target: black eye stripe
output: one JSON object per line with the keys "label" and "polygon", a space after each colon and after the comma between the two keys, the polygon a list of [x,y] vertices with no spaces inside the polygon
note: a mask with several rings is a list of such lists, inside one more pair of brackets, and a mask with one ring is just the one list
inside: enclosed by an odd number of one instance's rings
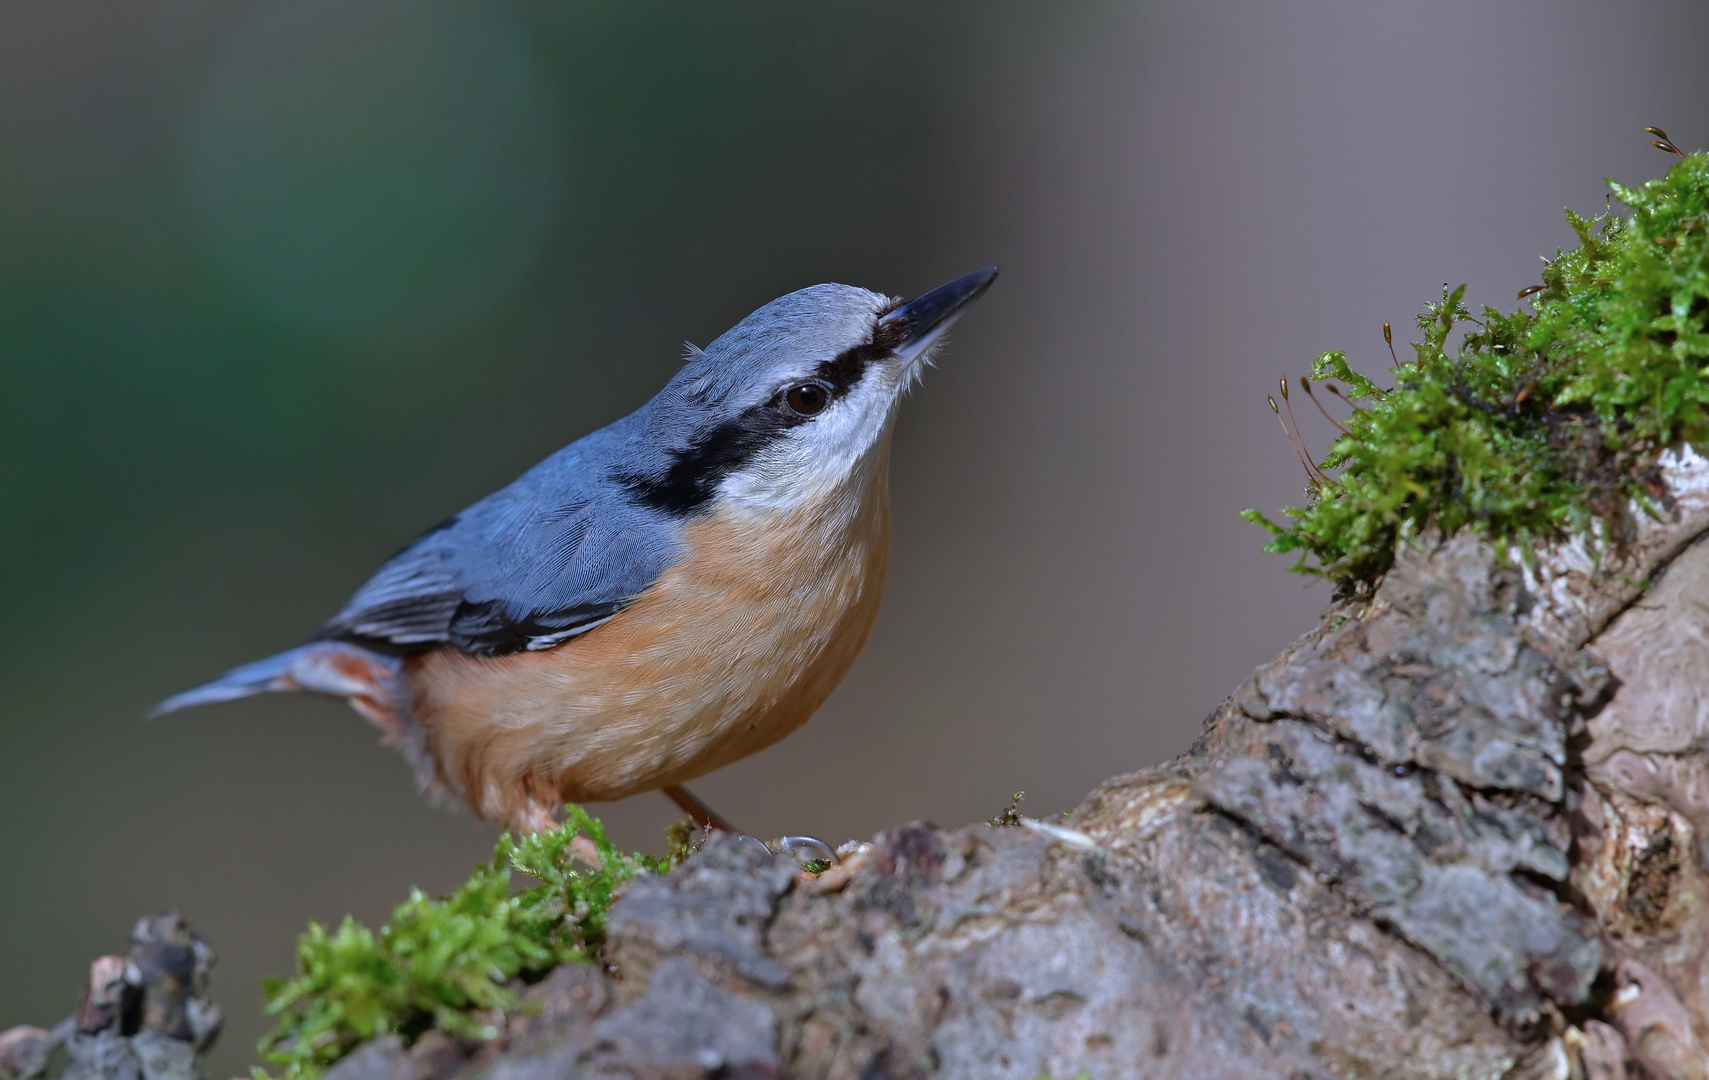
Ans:
{"label": "black eye stripe", "polygon": [[659,476],[631,475],[617,477],[641,503],[683,517],[705,509],[723,478],[753,458],[764,447],[795,426],[809,419],[769,403],[749,409],[735,419],[718,424],[687,449],[673,452],[671,464]]}
{"label": "black eye stripe", "polygon": [[661,474],[616,476],[641,503],[682,517],[705,509],[723,478],[752,459],[759,451],[795,427],[810,422],[817,413],[806,414],[789,406],[789,391],[811,382],[822,383],[829,391],[829,403],[847,394],[861,380],[870,364],[890,357],[903,329],[895,326],[895,335],[886,335],[880,326],[874,341],[848,348],[831,359],[820,363],[810,376],[782,388],[766,403],[757,405],[707,431],[690,447],[673,453],[671,463]]}
{"label": "black eye stripe", "polygon": [[866,343],[843,351],[835,357],[818,365],[814,374],[833,388],[833,396],[841,396],[859,382],[870,363],[887,358],[893,350],[890,346],[874,343]]}

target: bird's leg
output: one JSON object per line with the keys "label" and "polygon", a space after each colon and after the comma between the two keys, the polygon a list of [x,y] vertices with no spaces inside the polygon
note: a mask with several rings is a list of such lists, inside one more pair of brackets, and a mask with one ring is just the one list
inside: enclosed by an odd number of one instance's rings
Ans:
{"label": "bird's leg", "polygon": [[738,832],[733,825],[702,801],[682,785],[671,785],[661,789],[679,808],[687,814],[698,828],[715,830],[733,834]]}
{"label": "bird's leg", "polygon": [[[735,834],[739,840],[750,843],[771,854],[788,854],[814,874],[827,867],[842,862],[834,848],[823,841],[807,836],[785,836],[772,845],[751,836],[740,834],[729,822],[681,785],[672,785],[661,789],[679,808],[689,815],[697,828]],[[820,863],[819,867],[811,867],[811,863]]]}
{"label": "bird's leg", "polygon": [[[543,798],[525,789],[510,818],[509,826],[519,839],[532,834],[541,834],[554,831],[563,827],[558,815],[563,803]],[[575,857],[588,866],[597,869],[603,864],[597,847],[592,840],[583,834],[578,833],[570,839],[568,846]]]}
{"label": "bird's leg", "polygon": [[562,825],[557,815],[559,804],[533,798],[529,793],[524,793],[511,813],[509,827],[518,837],[554,831]]}

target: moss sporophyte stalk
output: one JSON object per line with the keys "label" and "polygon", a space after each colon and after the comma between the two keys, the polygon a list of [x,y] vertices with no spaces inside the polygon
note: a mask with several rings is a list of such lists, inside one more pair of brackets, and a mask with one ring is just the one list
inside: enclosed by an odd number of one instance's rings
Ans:
{"label": "moss sporophyte stalk", "polygon": [[[258,1047],[264,1061],[283,1067],[283,1080],[313,1080],[328,1065],[368,1038],[396,1032],[407,1040],[430,1028],[470,1038],[492,1038],[492,1010],[516,1009],[524,1004],[513,986],[540,976],[564,962],[590,962],[602,942],[607,909],[620,885],[640,874],[666,872],[683,851],[666,858],[626,855],[615,850],[599,822],[572,804],[561,829],[516,840],[502,835],[491,861],[477,867],[467,882],[449,896],[435,901],[415,891],[376,933],[347,917],[333,932],[313,923],[298,941],[296,977],[267,983],[268,1011],[281,1019]],[[590,841],[599,855],[599,867],[575,866],[572,846],[578,834]],[[512,888],[513,869],[537,883],[519,892]]]}
{"label": "moss sporophyte stalk", "polygon": [[[1295,571],[1326,577],[1348,591],[1372,584],[1391,566],[1397,541],[1432,529],[1449,536],[1465,528],[1490,542],[1528,550],[1534,541],[1590,530],[1601,520],[1612,543],[1631,532],[1631,506],[1658,508],[1667,498],[1655,461],[1663,448],[1681,444],[1709,448],[1709,154],[1684,155],[1665,176],[1635,189],[1610,181],[1611,194],[1631,212],[1589,218],[1566,212],[1580,245],[1548,261],[1540,284],[1520,295],[1531,303],[1508,314],[1487,306],[1476,316],[1463,303],[1465,285],[1444,293],[1417,318],[1423,340],[1412,345],[1415,356],[1391,369],[1392,390],[1351,369],[1343,352],[1326,352],[1312,364],[1313,379],[1339,379],[1355,409],[1339,422],[1346,429],[1312,467],[1306,506],[1287,508],[1285,527],[1250,509],[1241,516],[1270,530],[1269,552],[1301,552]],[[1454,345],[1456,327],[1469,331]]]}

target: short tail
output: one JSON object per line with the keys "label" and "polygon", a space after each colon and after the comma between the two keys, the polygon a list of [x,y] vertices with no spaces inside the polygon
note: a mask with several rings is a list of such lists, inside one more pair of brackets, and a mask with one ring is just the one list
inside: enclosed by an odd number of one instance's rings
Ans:
{"label": "short tail", "polygon": [[381,730],[383,743],[398,747],[413,766],[420,789],[431,795],[461,794],[455,785],[445,783],[414,719],[400,660],[343,642],[316,642],[234,669],[214,681],[171,697],[154,707],[148,715],[153,717],[192,707],[229,701],[265,693],[301,693],[342,699]]}
{"label": "short tail", "polygon": [[398,660],[341,642],[317,642],[233,669],[212,682],[168,698],[149,711],[151,717],[198,706],[234,700],[265,693],[305,693],[345,699],[367,714],[358,702],[393,712],[398,701]]}

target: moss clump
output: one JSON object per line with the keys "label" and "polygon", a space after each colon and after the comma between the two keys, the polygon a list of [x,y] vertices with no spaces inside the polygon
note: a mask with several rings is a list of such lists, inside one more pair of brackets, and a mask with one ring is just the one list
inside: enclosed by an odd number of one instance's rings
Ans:
{"label": "moss clump", "polygon": [[[1553,259],[1532,295],[1533,309],[1505,314],[1486,306],[1477,318],[1463,305],[1464,285],[1426,307],[1418,322],[1424,340],[1413,345],[1415,357],[1392,369],[1394,389],[1386,391],[1350,368],[1343,353],[1326,353],[1313,364],[1313,377],[1341,379],[1358,407],[1320,465],[1305,506],[1286,509],[1286,528],[1249,509],[1242,516],[1271,530],[1270,552],[1301,551],[1295,571],[1330,578],[1349,591],[1373,583],[1392,565],[1397,539],[1433,528],[1449,535],[1466,528],[1490,542],[1520,544],[1586,530],[1601,518],[1616,542],[1631,529],[1627,506],[1666,498],[1654,462],[1663,447],[1685,443],[1704,450],[1709,438],[1709,154],[1685,155],[1665,176],[1634,190],[1610,181],[1611,192],[1632,211],[1630,217],[1567,215],[1580,246]],[[1461,324],[1473,328],[1456,347],[1449,340]]]}
{"label": "moss clump", "polygon": [[[661,859],[615,851],[599,822],[573,804],[561,829],[515,841],[503,834],[490,862],[478,866],[467,882],[449,896],[435,901],[415,890],[377,933],[347,917],[335,932],[313,923],[298,942],[298,976],[266,984],[267,1011],[280,1017],[279,1025],[258,1045],[263,1060],[283,1067],[284,1080],[313,1080],[328,1065],[366,1039],[393,1032],[410,1039],[431,1027],[472,1038],[492,1038],[490,1010],[516,1009],[521,1003],[510,981],[535,978],[564,962],[588,962],[602,940],[607,911],[616,889],[639,874],[666,872],[682,851]],[[571,844],[579,833],[593,843],[601,860],[598,869],[572,869]],[[538,883],[516,893],[510,871],[519,871]]]}

